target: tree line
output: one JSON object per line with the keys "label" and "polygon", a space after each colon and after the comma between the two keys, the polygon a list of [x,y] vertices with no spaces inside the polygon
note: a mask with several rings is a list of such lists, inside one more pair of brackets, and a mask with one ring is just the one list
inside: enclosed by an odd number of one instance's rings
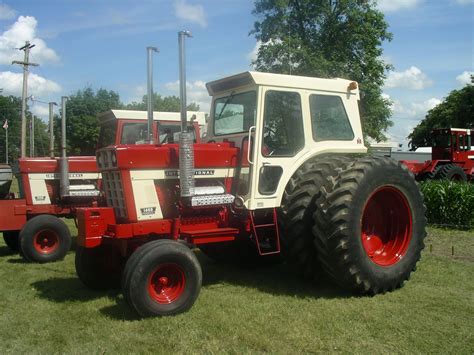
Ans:
{"label": "tree line", "polygon": [[[101,89],[95,91],[91,88],[86,88],[70,95],[66,105],[67,123],[66,133],[68,155],[95,155],[95,149],[99,135],[99,128],[97,120],[97,114],[112,109],[146,110],[147,104],[147,95],[143,96],[141,101],[123,105],[117,92],[111,90]],[[8,120],[9,145],[8,149],[10,162],[16,161],[20,155],[20,149],[21,99],[14,96],[0,96],[0,114],[1,126]],[[26,117],[29,125],[34,116],[35,122],[35,156],[49,156],[49,129],[48,124],[32,114],[30,106],[28,106]],[[178,112],[180,108],[180,99],[176,96],[164,96],[154,93],[154,111]],[[55,152],[59,153],[60,133],[60,113],[54,115]],[[0,134],[0,162],[5,162],[5,129],[1,129]],[[198,111],[200,106],[195,103],[189,103],[188,110]],[[27,152],[29,152],[29,138],[27,134]]]}

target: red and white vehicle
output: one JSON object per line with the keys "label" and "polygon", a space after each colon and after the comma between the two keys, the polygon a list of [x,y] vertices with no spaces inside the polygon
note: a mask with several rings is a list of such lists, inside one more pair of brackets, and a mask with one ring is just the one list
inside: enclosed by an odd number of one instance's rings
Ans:
{"label": "red and white vehicle", "polygon": [[[194,143],[183,121],[179,144],[121,145],[101,149],[97,152],[99,169],[102,175],[107,206],[78,209],[78,248],[76,252],[76,273],[83,283],[90,288],[106,288],[121,285],[126,301],[142,316],[171,315],[188,310],[198,297],[202,279],[201,267],[192,249],[196,247],[215,260],[247,262],[263,261],[283,251],[286,258],[302,274],[309,276],[323,269],[342,286],[362,294],[384,293],[400,287],[414,269],[423,248],[426,221],[422,196],[412,175],[405,166],[391,159],[361,156],[365,151],[358,108],[359,94],[357,82],[341,79],[325,79],[253,72],[246,72],[206,84],[212,100],[206,143]],[[181,73],[181,95],[186,95]]]}
{"label": "red and white vehicle", "polygon": [[[100,191],[101,185],[101,176],[97,168],[95,156],[73,156],[67,158],[69,191],[67,195],[61,194],[60,158],[51,158],[47,157],[19,159],[17,177],[20,189],[19,197],[9,191],[13,175],[10,166],[0,166],[0,229],[7,245],[12,249],[19,251],[27,261],[44,262],[54,261],[63,258],[70,248],[71,236],[68,227],[60,218],[75,218],[78,207],[103,205],[103,197]],[[142,143],[145,136],[147,112],[120,110],[112,110],[99,115],[100,133],[98,147],[116,144],[135,144]],[[175,132],[180,130],[180,113],[154,112],[153,135],[156,141],[174,140]],[[189,112],[189,118],[195,119],[189,124],[195,141],[200,142],[199,122],[205,121],[205,114],[201,112]]]}
{"label": "red and white vehicle", "polygon": [[464,182],[474,180],[474,150],[472,147],[472,129],[452,128],[446,129],[434,129],[432,132],[432,155],[431,159],[424,162],[405,160],[402,161],[415,175],[418,180],[435,179],[443,179]]}

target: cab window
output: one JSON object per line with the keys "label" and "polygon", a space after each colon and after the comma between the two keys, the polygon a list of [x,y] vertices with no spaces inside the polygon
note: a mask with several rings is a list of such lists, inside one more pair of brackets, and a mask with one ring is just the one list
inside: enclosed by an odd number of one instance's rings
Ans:
{"label": "cab window", "polygon": [[331,140],[347,140],[349,141],[354,139],[354,134],[347,115],[342,100],[339,96],[321,95],[312,94],[310,97],[310,107],[313,139],[317,142]]}
{"label": "cab window", "polygon": [[303,122],[301,104],[301,98],[299,94],[295,92],[275,91],[266,91],[265,98],[264,122],[263,133],[262,155],[276,157],[293,156],[304,147],[304,137]]}
{"label": "cab window", "polygon": [[255,124],[256,106],[256,92],[254,91],[237,94],[231,94],[228,96],[219,98],[215,100],[213,116],[214,118],[214,133],[216,136],[233,134],[246,132]]}
{"label": "cab window", "polygon": [[142,144],[146,142],[147,134],[147,123],[125,123],[122,128],[121,140],[121,144]]}

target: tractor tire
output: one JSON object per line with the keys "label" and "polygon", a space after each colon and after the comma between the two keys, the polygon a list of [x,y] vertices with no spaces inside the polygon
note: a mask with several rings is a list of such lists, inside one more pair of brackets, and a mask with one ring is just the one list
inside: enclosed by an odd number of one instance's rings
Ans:
{"label": "tractor tire", "polygon": [[456,165],[452,164],[446,164],[441,167],[437,173],[436,178],[441,180],[445,180],[461,182],[466,182],[467,180],[467,176],[462,168]]}
{"label": "tractor tire", "polygon": [[362,294],[378,294],[401,287],[415,269],[424,245],[426,219],[423,198],[413,175],[403,164],[387,158],[365,157],[352,162],[328,188],[323,190],[318,203],[321,207],[316,211],[314,232],[319,259],[324,269],[334,281],[350,291]]}
{"label": "tractor tire", "polygon": [[441,165],[437,165],[433,170],[434,171],[426,173],[420,174],[420,175],[415,177],[417,181],[424,181],[437,179],[437,175],[439,171],[442,166]]}
{"label": "tractor tire", "polygon": [[318,279],[321,273],[321,268],[318,261],[316,248],[314,244],[314,237],[312,233],[313,222],[313,215],[316,209],[315,201],[320,196],[321,190],[327,179],[337,176],[338,172],[344,167],[350,163],[351,158],[337,155],[319,157],[301,166],[290,180],[284,191],[279,217],[280,228],[281,232],[280,235],[283,257],[290,266],[294,268],[297,273],[308,279]]}
{"label": "tractor tire", "polygon": [[139,261],[148,253],[155,248],[167,243],[169,241],[163,240],[157,240],[153,242],[152,246],[149,246],[150,242],[144,244],[137,248],[132,254],[126,262],[122,275],[121,282],[121,287],[123,292],[124,298],[131,307],[132,305],[129,294],[129,293],[124,290],[130,290],[130,282],[132,273]]}
{"label": "tractor tire", "polygon": [[3,238],[5,243],[8,247],[11,250],[17,252],[19,249],[19,231],[4,231],[3,234]]}
{"label": "tractor tire", "polygon": [[116,289],[120,288],[120,282],[122,267],[122,259],[118,251],[109,246],[101,246],[93,248],[86,248],[79,245],[76,250],[75,259],[75,267],[77,276],[86,287],[96,290],[101,290]]}
{"label": "tractor tire", "polygon": [[51,262],[63,259],[70,249],[72,240],[69,229],[63,221],[56,217],[51,215],[39,215],[29,220],[25,225],[19,235],[20,243],[20,253],[26,261],[42,263]]}
{"label": "tractor tire", "polygon": [[194,253],[184,245],[172,240],[161,240],[147,243],[143,246],[141,259],[130,258],[125,268],[129,275],[123,291],[132,306],[141,317],[164,316],[172,315],[184,312],[190,309],[199,295],[202,282],[202,273],[200,265]]}

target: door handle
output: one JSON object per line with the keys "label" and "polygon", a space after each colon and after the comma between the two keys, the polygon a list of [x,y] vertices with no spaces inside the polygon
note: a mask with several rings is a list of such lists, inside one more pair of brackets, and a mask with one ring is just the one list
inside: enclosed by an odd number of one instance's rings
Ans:
{"label": "door handle", "polygon": [[251,141],[251,136],[252,130],[255,131],[256,126],[252,126],[249,128],[248,135],[248,144],[247,159],[249,163],[249,164],[254,165],[254,162],[250,160],[251,145],[252,139]]}

